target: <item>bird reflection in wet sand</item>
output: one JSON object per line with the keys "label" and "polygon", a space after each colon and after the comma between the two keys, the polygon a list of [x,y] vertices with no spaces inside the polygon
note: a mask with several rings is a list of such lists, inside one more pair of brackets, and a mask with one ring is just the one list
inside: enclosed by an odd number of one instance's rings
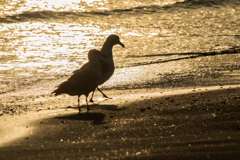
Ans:
{"label": "bird reflection in wet sand", "polygon": [[97,87],[102,81],[102,73],[101,71],[99,59],[105,56],[106,55],[102,55],[100,51],[96,50],[90,50],[88,54],[88,57],[89,61],[87,66],[79,71],[74,73],[68,80],[60,84],[56,90],[51,93],[56,95],[55,96],[62,94],[67,94],[72,96],[77,95],[78,97],[78,102],[79,112],[81,111],[80,102],[79,104],[79,99],[81,95],[85,95],[86,97],[87,110],[89,111],[90,109],[88,105],[87,99],[90,92],[94,91]]}
{"label": "bird reflection in wet sand", "polygon": [[[123,48],[125,47],[123,43],[120,40],[119,36],[112,34],[113,35],[109,35],[103,45],[101,51],[102,55],[106,55],[99,58],[100,62],[101,70],[102,74],[102,78],[100,83],[98,84],[101,85],[107,81],[113,74],[115,69],[113,58],[112,49],[114,45],[118,44],[122,46]],[[88,62],[84,64],[80,69],[73,71],[73,73],[81,72],[81,70],[85,69],[89,64],[89,62]],[[106,95],[97,87],[97,90],[101,92],[105,98],[110,98]],[[94,92],[93,90],[92,96],[90,100],[90,102],[93,102],[93,98]]]}

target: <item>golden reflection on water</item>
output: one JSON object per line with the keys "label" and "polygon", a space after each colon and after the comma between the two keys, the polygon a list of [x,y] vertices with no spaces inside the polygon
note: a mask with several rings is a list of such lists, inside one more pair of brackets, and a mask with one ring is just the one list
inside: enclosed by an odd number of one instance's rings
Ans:
{"label": "golden reflection on water", "polygon": [[110,34],[114,33],[115,29],[103,31],[94,23],[85,23],[81,24],[74,22],[69,23],[49,22],[24,22],[20,23],[0,24],[2,26],[0,30],[0,44],[1,42],[0,51],[0,76],[2,80],[0,87],[1,91],[7,91],[8,89],[5,84],[9,84],[10,89],[13,84],[16,87],[24,83],[24,84],[33,83],[40,80],[47,79],[53,76],[71,74],[72,71],[80,67],[83,63],[87,61],[87,53],[89,49],[94,48],[100,49],[106,37]]}
{"label": "golden reflection on water", "polygon": [[24,12],[27,11],[31,12],[36,11],[87,11],[93,9],[109,9],[104,7],[102,2],[98,2],[102,0],[49,0],[23,0],[25,1],[17,0],[2,0],[0,3],[3,9],[0,12],[0,17],[1,15],[1,14],[10,15],[18,13],[19,14]]}
{"label": "golden reflection on water", "polygon": [[2,10],[0,10],[0,17],[5,15],[9,15],[20,14],[24,12],[46,11],[56,11],[60,12],[64,11],[71,12],[88,12],[93,10],[96,11],[119,9],[127,9],[136,7],[141,6],[157,5],[161,6],[175,4],[173,3],[185,1],[183,0],[160,0],[162,1],[156,0],[136,0],[138,1],[126,0],[123,1],[119,0],[50,0],[52,1],[44,0],[23,0],[25,1],[19,0],[3,0],[1,1],[0,2],[0,8],[2,5]]}

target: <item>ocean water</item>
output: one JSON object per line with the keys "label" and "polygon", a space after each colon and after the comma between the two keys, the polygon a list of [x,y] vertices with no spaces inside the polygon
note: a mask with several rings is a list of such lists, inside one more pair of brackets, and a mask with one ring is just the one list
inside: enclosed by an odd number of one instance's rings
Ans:
{"label": "ocean water", "polygon": [[[90,49],[100,49],[107,36],[113,33],[118,35],[126,47],[114,46],[114,59],[116,67],[116,71],[113,77],[104,86],[107,88],[115,88],[123,86],[133,88],[150,84],[161,85],[172,83],[175,78],[184,82],[184,77],[206,78],[218,76],[220,70],[226,70],[239,69],[240,51],[240,0],[79,0],[40,0],[2,0],[0,3],[0,93],[2,94],[31,86],[35,84],[49,82],[60,82],[70,76],[73,70],[78,68],[87,61],[87,54]],[[46,91],[50,93],[50,89]]]}

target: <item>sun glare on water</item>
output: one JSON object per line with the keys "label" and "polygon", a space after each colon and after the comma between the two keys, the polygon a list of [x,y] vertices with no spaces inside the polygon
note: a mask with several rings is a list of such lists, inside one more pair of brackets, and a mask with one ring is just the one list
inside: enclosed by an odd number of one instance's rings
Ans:
{"label": "sun glare on water", "polygon": [[93,9],[97,9],[101,10],[104,9],[108,9],[103,6],[103,2],[98,2],[102,0],[50,0],[52,1],[44,0],[26,0],[23,2],[19,0],[12,0],[8,1],[0,1],[0,16],[9,15],[20,14],[24,12],[46,11],[71,11],[75,12],[75,11],[79,12],[84,11],[89,11]]}

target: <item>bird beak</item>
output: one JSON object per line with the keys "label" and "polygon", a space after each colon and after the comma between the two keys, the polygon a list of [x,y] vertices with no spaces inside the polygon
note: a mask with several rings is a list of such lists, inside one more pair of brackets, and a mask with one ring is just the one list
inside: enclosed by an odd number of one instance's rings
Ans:
{"label": "bird beak", "polygon": [[123,43],[119,41],[119,43],[118,44],[122,46],[124,49],[125,47]]}

